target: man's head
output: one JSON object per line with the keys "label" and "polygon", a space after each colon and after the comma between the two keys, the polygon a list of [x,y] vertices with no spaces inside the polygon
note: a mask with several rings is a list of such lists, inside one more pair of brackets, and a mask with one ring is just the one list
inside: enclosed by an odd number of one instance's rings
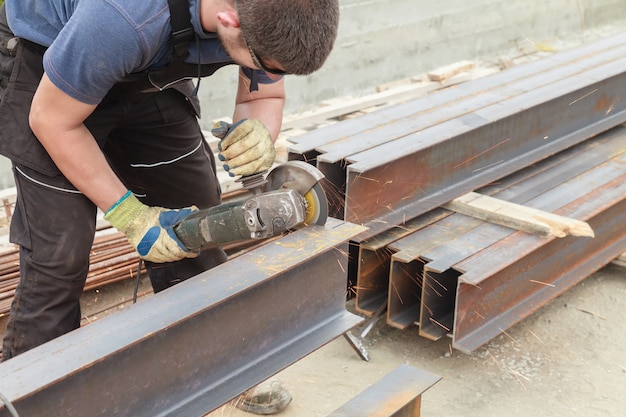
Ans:
{"label": "man's head", "polygon": [[[251,53],[256,65],[271,72],[275,68],[280,68],[281,72],[302,75],[309,74],[319,69],[326,60],[332,49],[336,38],[339,19],[339,11],[338,0],[234,0],[243,39]],[[278,63],[279,67],[271,64]]]}

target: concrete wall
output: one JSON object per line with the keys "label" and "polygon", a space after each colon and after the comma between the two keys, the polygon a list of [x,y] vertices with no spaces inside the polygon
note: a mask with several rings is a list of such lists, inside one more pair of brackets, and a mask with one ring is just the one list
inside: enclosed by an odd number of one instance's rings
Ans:
{"label": "concrete wall", "polygon": [[[536,43],[549,42],[556,39],[569,39],[582,43],[589,31],[607,24],[623,25],[626,20],[626,0],[364,0],[341,0],[341,21],[338,39],[334,50],[324,67],[318,73],[305,77],[289,77],[286,81],[288,92],[286,113],[293,113],[307,109],[324,100],[336,97],[373,93],[376,85],[413,76],[441,66],[465,59],[477,59],[502,54],[517,48],[528,50]],[[203,127],[210,127],[210,119],[231,114],[233,98],[232,87],[236,80],[236,72],[225,69],[213,79],[202,80],[201,95],[204,104]]]}
{"label": "concrete wall", "polygon": [[[544,43],[563,38],[578,43],[593,40],[593,31],[606,25],[626,29],[626,0],[369,0],[341,0],[341,21],[338,39],[334,50],[323,69],[308,77],[288,77],[286,81],[288,91],[287,114],[305,110],[324,100],[336,97],[373,93],[376,85],[413,76],[447,64],[466,59],[482,59],[508,53],[514,49],[530,51],[535,43]],[[212,77],[201,80],[200,94],[203,105],[202,127],[209,130],[212,119],[232,114],[237,73],[236,68],[224,68]],[[0,187],[12,186],[12,179],[6,161],[0,161]]]}

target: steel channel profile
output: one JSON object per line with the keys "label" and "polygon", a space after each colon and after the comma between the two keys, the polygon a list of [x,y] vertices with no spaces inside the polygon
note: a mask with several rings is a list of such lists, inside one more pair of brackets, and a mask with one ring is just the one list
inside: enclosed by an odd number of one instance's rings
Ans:
{"label": "steel channel profile", "polygon": [[625,57],[623,62],[616,62],[560,81],[547,88],[529,92],[473,113],[466,117],[439,124],[423,131],[363,153],[361,162],[348,165],[345,201],[345,218],[352,222],[365,224],[370,230],[359,238],[363,240],[434,208],[469,191],[473,190],[606,130],[626,120],[626,73],[621,73],[626,63]]}
{"label": "steel channel profile", "polygon": [[427,226],[448,215],[449,211],[441,209],[437,209],[432,211],[407,222],[400,227],[393,228],[370,239],[358,245],[359,250],[357,255],[356,288],[355,307],[358,312],[369,315],[374,314],[383,302],[387,303],[391,257],[395,251],[389,246],[394,242]]}
{"label": "steel channel profile", "polygon": [[555,213],[587,221],[594,230],[595,238],[578,238],[572,237],[547,239],[518,232],[456,265],[455,269],[465,272],[459,277],[456,299],[457,304],[453,335],[453,348],[469,353],[541,307],[614,259],[626,250],[626,172],[619,177],[594,190]]}
{"label": "steel channel profile", "polygon": [[[347,331],[363,320],[345,310],[345,277],[347,242],[363,228],[330,218],[326,226],[310,226],[269,243],[132,306],[38,347],[0,364],[0,392],[7,397],[22,416],[202,416]],[[0,416],[10,416],[6,408],[0,410]]]}
{"label": "steel channel profile", "polygon": [[[460,272],[451,268],[454,264],[507,236],[513,234],[513,230],[474,219],[461,214],[454,214],[390,245],[390,249],[394,251],[391,264],[390,287],[396,288],[412,286],[412,291],[408,296],[402,293],[396,296],[390,291],[389,298],[388,323],[395,327],[404,328],[414,324],[420,324],[420,335],[436,340],[452,330],[456,299],[455,293]],[[586,188],[594,188],[598,183],[620,174],[620,164],[614,164],[612,174],[608,175],[607,161],[619,154],[615,149],[626,149],[626,129],[621,126],[598,137],[569,149],[499,181],[479,192],[520,204],[530,204],[537,208],[559,208],[580,195],[582,182],[575,182],[573,188],[561,184],[583,174],[589,178]],[[422,291],[420,311],[406,301],[413,298],[413,293],[418,290]],[[408,270],[420,276],[408,279]],[[596,165],[602,168],[584,174]]]}
{"label": "steel channel profile", "polygon": [[411,366],[403,364],[399,366],[350,401],[331,413],[328,417],[419,417],[421,408],[421,395],[435,384],[440,381],[441,377]]}

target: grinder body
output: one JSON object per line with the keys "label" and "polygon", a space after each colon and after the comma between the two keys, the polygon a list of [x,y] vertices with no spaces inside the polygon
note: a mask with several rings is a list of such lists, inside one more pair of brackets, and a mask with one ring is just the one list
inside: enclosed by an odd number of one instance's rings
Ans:
{"label": "grinder body", "polygon": [[324,191],[318,182],[323,178],[323,174],[310,164],[299,161],[290,161],[275,168],[264,178],[258,176],[247,183],[255,184],[248,189],[253,193],[251,197],[237,201],[225,203],[211,208],[198,210],[183,219],[174,226],[174,232],[179,239],[189,250],[200,251],[229,243],[273,237],[304,224],[325,224],[328,213],[328,204]]}

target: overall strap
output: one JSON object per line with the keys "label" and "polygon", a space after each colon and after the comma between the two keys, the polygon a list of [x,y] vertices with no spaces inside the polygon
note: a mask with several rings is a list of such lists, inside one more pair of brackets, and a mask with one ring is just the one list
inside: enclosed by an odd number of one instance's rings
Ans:
{"label": "overall strap", "polygon": [[191,17],[189,9],[189,4],[188,0],[168,0],[168,4],[170,12],[171,36],[171,40],[174,54],[169,63],[181,62],[185,60],[187,56],[189,43],[194,39],[194,30],[191,24]]}
{"label": "overall strap", "polygon": [[[170,88],[174,88],[180,91],[188,87],[187,82],[195,78],[199,79],[211,75],[218,69],[231,63],[230,62],[207,64],[193,64],[184,62],[187,58],[189,44],[196,37],[191,21],[191,17],[188,0],[167,0],[170,12],[171,35],[170,39],[173,49],[173,54],[167,65],[159,68],[149,69],[136,73],[128,74],[109,91],[109,96],[116,98],[130,98],[143,93],[152,93]],[[196,95],[198,86],[196,88],[191,95]],[[200,110],[196,109],[197,114]]]}

